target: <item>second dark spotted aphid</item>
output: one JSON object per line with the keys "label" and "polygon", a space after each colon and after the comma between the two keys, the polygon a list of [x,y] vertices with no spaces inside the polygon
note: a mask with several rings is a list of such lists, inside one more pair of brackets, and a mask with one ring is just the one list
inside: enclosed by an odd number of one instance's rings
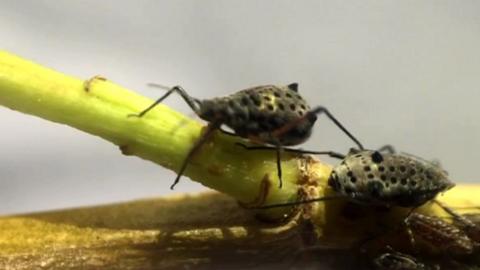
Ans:
{"label": "second dark spotted aphid", "polygon": [[[326,152],[306,151],[295,149],[284,149],[298,153],[319,154],[328,155],[342,160],[340,164],[334,167],[328,179],[328,185],[338,194],[330,197],[316,198],[300,201],[261,206],[256,208],[264,209],[297,205],[307,203],[334,199],[345,198],[356,203],[389,207],[396,206],[411,208],[416,208],[435,198],[438,194],[453,187],[454,183],[450,181],[446,172],[436,164],[408,154],[397,154],[390,145],[377,150],[352,149],[346,156],[335,152]],[[250,149],[270,149],[267,147],[246,147]]]}
{"label": "second dark spotted aphid", "polygon": [[192,110],[202,119],[209,122],[207,129],[192,148],[185,159],[171,188],[177,184],[192,157],[216,130],[220,129],[223,124],[232,129],[235,133],[223,132],[248,139],[255,143],[273,145],[277,155],[277,170],[279,181],[279,187],[282,187],[281,154],[283,147],[301,144],[310,137],[314,123],[317,119],[317,114],[323,113],[331,120],[362,149],[361,145],[326,108],[322,107],[311,108],[298,92],[298,83],[293,83],[286,86],[267,85],[254,87],[239,91],[231,95],[217,98],[202,100],[189,96],[185,90],[179,86],[169,89],[167,93],[161,97],[150,106],[138,114],[130,115],[141,117],[174,92],[179,93]]}

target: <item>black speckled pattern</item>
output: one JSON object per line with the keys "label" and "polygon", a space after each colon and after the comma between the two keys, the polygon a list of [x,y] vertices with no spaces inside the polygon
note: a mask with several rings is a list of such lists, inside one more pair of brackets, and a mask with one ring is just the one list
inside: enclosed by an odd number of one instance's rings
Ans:
{"label": "black speckled pattern", "polygon": [[297,91],[298,84],[292,84],[287,86],[266,85],[245,89],[228,96],[215,98],[201,101],[200,111],[199,116],[203,119],[210,122],[215,121],[219,121],[234,130],[237,135],[247,138],[254,138],[261,142],[270,144],[295,145],[302,143],[310,137],[312,128],[317,118],[313,115],[309,117],[287,132],[277,137],[272,136],[271,132],[276,130],[282,127],[286,124],[299,119],[309,111],[310,107]]}
{"label": "black speckled pattern", "polygon": [[376,151],[366,150],[350,152],[345,159],[334,169],[329,179],[329,185],[336,191],[360,203],[371,204],[378,204],[390,206],[415,207],[423,204],[432,199],[439,193],[445,191],[454,185],[448,178],[447,173],[435,164],[411,156],[400,154],[381,154]]}

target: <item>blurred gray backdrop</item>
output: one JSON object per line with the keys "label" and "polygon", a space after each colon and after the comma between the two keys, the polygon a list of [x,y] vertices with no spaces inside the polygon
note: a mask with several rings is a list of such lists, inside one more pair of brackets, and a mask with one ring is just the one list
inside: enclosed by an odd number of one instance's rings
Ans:
{"label": "blurred gray backdrop", "polygon": [[[367,147],[374,148],[386,143],[394,144],[398,149],[430,159],[439,159],[456,182],[479,182],[478,166],[480,145],[480,1],[251,1],[94,1],[30,1],[0,1],[0,48],[60,71],[86,79],[99,73],[113,81],[153,98],[158,97],[162,91],[146,88],[146,82],[157,82],[169,85],[182,84],[193,96],[204,98],[223,95],[254,85],[299,82],[301,94],[313,105],[325,104]],[[175,173],[134,157],[123,157],[112,144],[74,129],[0,107],[0,214],[17,213],[120,201],[183,192],[201,191],[203,187],[184,178],[174,192],[168,190]],[[312,149],[346,151],[353,144],[326,119],[320,117],[312,139],[301,147]],[[181,99],[174,96],[166,103],[186,113],[192,113]]]}

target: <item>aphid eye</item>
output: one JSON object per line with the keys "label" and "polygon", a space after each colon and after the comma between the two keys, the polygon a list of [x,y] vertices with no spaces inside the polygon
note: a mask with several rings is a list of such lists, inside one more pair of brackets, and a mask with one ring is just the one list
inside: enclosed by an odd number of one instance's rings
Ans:
{"label": "aphid eye", "polygon": [[384,159],[380,152],[376,151],[374,151],[371,156],[373,162],[375,163],[379,163],[383,162]]}

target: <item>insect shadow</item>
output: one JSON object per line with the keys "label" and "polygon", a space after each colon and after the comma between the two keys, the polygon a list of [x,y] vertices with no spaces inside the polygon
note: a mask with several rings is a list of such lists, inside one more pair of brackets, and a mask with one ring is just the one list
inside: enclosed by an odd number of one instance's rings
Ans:
{"label": "insect shadow", "polygon": [[[312,109],[303,98],[299,95],[297,82],[285,86],[269,85],[258,86],[242,90],[227,96],[201,100],[190,96],[180,85],[170,88],[156,84],[149,85],[169,90],[146,109],[137,114],[129,114],[128,117],[142,117],[174,92],[178,93],[198,116],[209,123],[207,128],[188,153],[179,170],[171,189],[178,183],[188,164],[194,155],[209,138],[213,135],[214,131],[219,130],[227,134],[247,139],[252,142],[264,145],[270,145],[276,151],[277,173],[279,180],[279,187],[282,188],[281,154],[285,146],[291,146],[298,145],[306,141],[311,135],[313,126],[317,119],[317,114],[324,114],[351,139],[353,140],[359,149],[364,149],[361,144],[324,106],[319,106]],[[228,126],[234,133],[223,130],[221,126]]]}

